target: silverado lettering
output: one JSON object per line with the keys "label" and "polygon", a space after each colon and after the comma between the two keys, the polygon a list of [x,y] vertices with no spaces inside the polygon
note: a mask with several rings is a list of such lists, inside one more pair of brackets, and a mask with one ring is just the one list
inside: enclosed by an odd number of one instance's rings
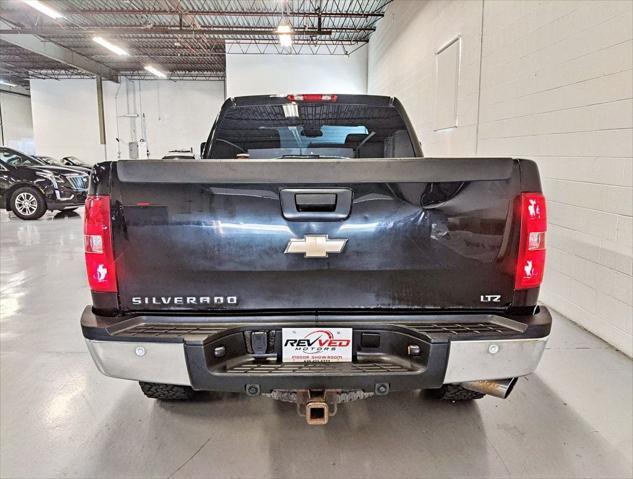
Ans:
{"label": "silverado lettering", "polygon": [[232,305],[236,305],[238,301],[236,296],[183,296],[167,297],[163,296],[159,297],[146,297],[134,296],[130,299],[133,305],[168,305],[172,304],[179,305],[221,305],[225,304]]}

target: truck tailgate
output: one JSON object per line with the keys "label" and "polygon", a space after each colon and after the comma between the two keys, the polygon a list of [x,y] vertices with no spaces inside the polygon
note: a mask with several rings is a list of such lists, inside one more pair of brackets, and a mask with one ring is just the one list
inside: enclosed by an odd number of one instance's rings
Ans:
{"label": "truck tailgate", "polygon": [[111,194],[114,217],[113,235],[120,307],[122,311],[322,310],[506,308],[513,300],[515,240],[519,230],[512,217],[514,197],[521,193],[519,160],[505,159],[424,159],[129,161],[121,161],[112,167]]}

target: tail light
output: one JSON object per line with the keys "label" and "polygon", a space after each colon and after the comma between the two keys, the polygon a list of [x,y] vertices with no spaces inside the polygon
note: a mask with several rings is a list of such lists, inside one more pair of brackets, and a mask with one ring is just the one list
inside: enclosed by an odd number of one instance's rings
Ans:
{"label": "tail light", "polygon": [[520,238],[515,277],[515,290],[534,288],[541,284],[543,277],[546,253],[545,246],[545,234],[547,227],[545,197],[540,193],[523,193],[517,198],[516,206],[519,210],[517,215],[520,219]]}
{"label": "tail light", "polygon": [[110,212],[110,196],[95,196],[89,195],[86,200],[85,209],[84,231],[85,259],[90,289],[97,292],[117,292],[117,284],[112,242]]}
{"label": "tail light", "polygon": [[320,102],[324,101],[335,102],[337,101],[337,95],[325,94],[291,94],[286,97],[290,101],[316,102]]}

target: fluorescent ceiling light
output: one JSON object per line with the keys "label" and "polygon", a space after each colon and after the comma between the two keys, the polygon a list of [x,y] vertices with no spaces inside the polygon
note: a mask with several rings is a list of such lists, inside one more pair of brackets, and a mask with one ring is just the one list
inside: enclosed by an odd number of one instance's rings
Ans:
{"label": "fluorescent ceiling light", "polygon": [[35,9],[54,19],[64,18],[64,16],[59,12],[38,0],[21,0],[26,4]]}
{"label": "fluorescent ceiling light", "polygon": [[292,26],[289,21],[285,18],[283,18],[280,23],[276,30],[277,35],[278,34],[280,45],[283,47],[292,47],[292,35],[294,32]]}
{"label": "fluorescent ceiling light", "polygon": [[280,46],[288,48],[292,46],[292,35],[288,34],[282,34],[279,37]]}
{"label": "fluorescent ceiling light", "polygon": [[126,56],[130,54],[127,51],[120,47],[99,36],[93,37],[93,41],[97,43],[120,56]]}
{"label": "fluorescent ceiling light", "polygon": [[298,107],[296,103],[287,103],[282,105],[283,110],[286,118],[295,118],[299,117]]}
{"label": "fluorescent ceiling light", "polygon": [[0,85],[4,85],[10,87],[17,87],[17,85],[13,83],[0,79]]}
{"label": "fluorescent ceiling light", "polygon": [[292,28],[289,24],[285,23],[281,23],[277,28],[276,31],[278,34],[291,33],[292,33]]}
{"label": "fluorescent ceiling light", "polygon": [[163,72],[151,65],[147,65],[143,68],[147,71],[160,78],[167,78],[167,75]]}

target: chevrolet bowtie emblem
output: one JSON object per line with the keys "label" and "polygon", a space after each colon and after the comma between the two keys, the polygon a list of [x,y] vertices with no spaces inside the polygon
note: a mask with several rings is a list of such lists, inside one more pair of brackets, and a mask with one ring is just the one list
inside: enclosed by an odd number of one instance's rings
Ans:
{"label": "chevrolet bowtie emblem", "polygon": [[329,253],[341,253],[346,245],[347,239],[329,239],[327,235],[306,235],[303,240],[294,238],[289,241],[285,250],[284,254],[304,254],[304,258],[327,258]]}

